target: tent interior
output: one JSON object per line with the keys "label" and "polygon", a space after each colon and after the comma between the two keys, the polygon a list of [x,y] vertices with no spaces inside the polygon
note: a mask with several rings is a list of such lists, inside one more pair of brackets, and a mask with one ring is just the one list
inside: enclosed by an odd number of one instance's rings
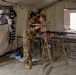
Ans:
{"label": "tent interior", "polygon": [[[74,24],[75,25],[76,23],[74,23],[75,19],[72,17],[75,17],[76,15],[76,0],[0,0],[0,56],[2,56],[7,53],[13,51],[14,51],[19,48],[23,46],[23,42],[22,37],[23,37],[23,33],[25,30],[26,29],[29,18],[37,13],[42,13],[46,15],[46,21],[42,24],[46,25],[46,30],[49,31],[57,33],[65,32],[63,33],[70,33],[65,35],[67,36],[65,37],[71,38],[69,39],[74,38],[73,41],[76,37],[76,29],[75,31],[76,27],[75,26],[73,27],[71,29],[72,21]],[[61,75],[76,75],[76,71],[75,74],[69,74],[65,73]],[[70,45],[75,47],[75,42],[75,40],[73,45],[73,43]],[[52,75],[57,75],[55,74],[49,74]],[[71,15],[75,14],[74,16]],[[9,17],[10,15],[11,19]],[[35,75],[37,74],[32,74]],[[44,74],[39,74],[42,75]]]}
{"label": "tent interior", "polygon": [[[69,8],[73,8],[73,10],[76,6],[75,4],[76,2],[75,0],[41,0],[43,1],[39,0],[34,0],[36,1],[32,0],[30,1],[24,0],[20,1],[22,0],[11,0],[13,1],[5,0],[0,0],[0,8],[1,12],[0,12],[2,15],[2,12],[8,14],[8,15],[10,14],[9,9],[10,6],[12,6],[15,11],[15,16],[14,18],[15,22],[14,26],[15,26],[16,33],[14,42],[13,42],[14,44],[10,46],[9,43],[9,39],[10,39],[9,35],[10,31],[8,31],[8,29],[10,30],[9,25],[11,24],[5,23],[7,22],[3,20],[5,24],[1,23],[0,24],[0,36],[1,34],[0,43],[0,55],[2,55],[7,52],[10,51],[10,47],[11,48],[12,48],[11,50],[13,50],[17,48],[18,44],[17,46],[17,36],[22,36],[23,30],[26,29],[28,18],[30,13],[31,14],[33,12],[35,13],[40,11],[41,12],[45,14],[46,14],[46,20],[48,20],[44,23],[47,25],[47,30],[56,31],[64,31],[65,29],[64,22],[65,20],[66,22],[65,21],[66,26],[66,27],[70,27],[67,25],[70,25],[68,21],[67,23],[67,20],[69,21],[66,17],[67,13],[65,16],[66,19],[64,20],[64,9]],[[5,14],[4,17],[2,18],[5,18]],[[50,17],[49,15],[50,13]]]}

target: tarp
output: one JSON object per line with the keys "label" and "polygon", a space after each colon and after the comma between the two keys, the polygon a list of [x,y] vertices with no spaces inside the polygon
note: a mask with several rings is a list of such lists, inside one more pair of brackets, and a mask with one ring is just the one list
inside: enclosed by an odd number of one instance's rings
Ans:
{"label": "tarp", "polygon": [[6,50],[8,46],[9,42],[8,39],[9,41],[9,36],[8,25],[0,25],[0,55],[2,55],[6,52],[8,52]]}

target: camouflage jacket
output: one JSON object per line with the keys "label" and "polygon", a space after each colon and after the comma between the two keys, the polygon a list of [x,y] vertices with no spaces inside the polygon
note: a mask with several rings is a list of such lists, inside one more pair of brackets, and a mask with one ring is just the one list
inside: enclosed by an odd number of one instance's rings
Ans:
{"label": "camouflage jacket", "polygon": [[25,31],[25,37],[31,40],[34,40],[36,38],[36,34],[40,32],[41,29],[40,29],[36,31],[34,30],[34,26],[31,25],[34,24],[42,24],[38,21],[37,17],[33,17],[32,20],[31,18],[28,24],[28,26]]}

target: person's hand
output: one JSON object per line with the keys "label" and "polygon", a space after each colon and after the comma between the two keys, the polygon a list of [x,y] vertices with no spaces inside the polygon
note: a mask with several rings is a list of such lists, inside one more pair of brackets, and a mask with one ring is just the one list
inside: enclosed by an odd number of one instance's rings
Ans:
{"label": "person's hand", "polygon": [[35,29],[36,30],[40,29],[42,27],[40,26],[36,26]]}

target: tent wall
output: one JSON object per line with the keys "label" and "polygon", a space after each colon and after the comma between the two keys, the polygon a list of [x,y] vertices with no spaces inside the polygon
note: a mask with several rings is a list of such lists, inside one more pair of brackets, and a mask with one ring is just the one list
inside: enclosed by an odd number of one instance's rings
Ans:
{"label": "tent wall", "polygon": [[26,28],[27,24],[28,10],[26,6],[20,7],[18,4],[15,9],[17,14],[16,23],[16,38],[13,45],[12,49],[16,49],[18,47],[17,42],[17,36],[23,36],[23,32]]}
{"label": "tent wall", "polygon": [[48,30],[54,31],[52,30],[59,31],[63,31],[64,29],[64,8],[76,8],[76,3],[68,1],[59,1],[61,2],[54,3],[54,4],[49,6],[42,11],[45,12],[46,10],[47,21],[47,25],[48,27],[49,25]]}
{"label": "tent wall", "polygon": [[0,25],[0,36],[1,34],[0,41],[0,55],[2,55],[7,52],[13,50],[14,50],[18,47],[17,42],[17,36],[21,36],[23,32],[23,31],[26,27],[26,25],[27,21],[26,23],[28,12],[26,7],[21,8],[18,4],[15,9],[17,13],[16,22],[16,27],[15,25],[16,29],[16,38],[14,42],[13,41],[13,45],[11,44],[9,44],[9,34],[8,27],[9,29],[8,25]]}
{"label": "tent wall", "polygon": [[9,42],[8,35],[9,37],[8,29],[8,25],[1,25],[0,28],[0,55],[3,55],[4,53],[9,51],[8,49],[6,52],[6,50],[8,46],[8,40]]}
{"label": "tent wall", "polygon": [[28,8],[26,7],[20,8],[20,6],[17,6],[16,8],[17,16],[16,29],[16,34],[17,36],[21,35],[24,29],[26,29],[27,23],[28,12]]}

